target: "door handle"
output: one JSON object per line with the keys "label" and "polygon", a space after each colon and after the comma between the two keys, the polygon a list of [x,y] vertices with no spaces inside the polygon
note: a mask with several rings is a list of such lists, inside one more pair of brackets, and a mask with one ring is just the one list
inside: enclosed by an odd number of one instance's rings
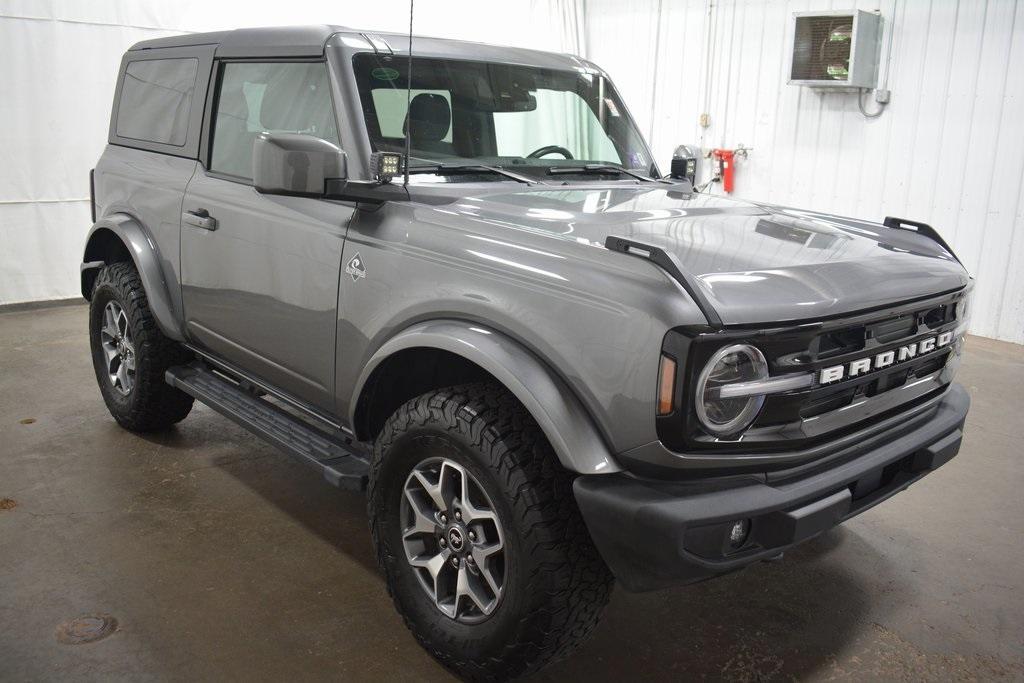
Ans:
{"label": "door handle", "polygon": [[208,211],[200,208],[182,213],[181,217],[183,222],[190,225],[207,230],[213,231],[217,229],[218,223],[216,219],[209,215]]}

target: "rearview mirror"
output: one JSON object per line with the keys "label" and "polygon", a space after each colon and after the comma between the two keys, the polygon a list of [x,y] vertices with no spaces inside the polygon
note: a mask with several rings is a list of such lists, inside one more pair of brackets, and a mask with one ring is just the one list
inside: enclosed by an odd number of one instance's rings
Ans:
{"label": "rearview mirror", "polygon": [[326,179],[346,178],[346,159],[344,151],[330,142],[310,135],[286,133],[271,133],[263,132],[254,140],[253,157],[253,176],[255,190],[265,194],[311,196],[319,197],[324,195]]}

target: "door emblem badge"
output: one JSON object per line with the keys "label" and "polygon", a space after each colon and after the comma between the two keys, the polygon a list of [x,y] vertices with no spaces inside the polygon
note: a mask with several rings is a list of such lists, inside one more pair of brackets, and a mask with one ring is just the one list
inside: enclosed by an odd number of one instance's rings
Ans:
{"label": "door emblem badge", "polygon": [[362,259],[359,253],[356,253],[354,257],[350,260],[345,268],[345,272],[351,276],[354,283],[355,282],[366,277],[366,270]]}

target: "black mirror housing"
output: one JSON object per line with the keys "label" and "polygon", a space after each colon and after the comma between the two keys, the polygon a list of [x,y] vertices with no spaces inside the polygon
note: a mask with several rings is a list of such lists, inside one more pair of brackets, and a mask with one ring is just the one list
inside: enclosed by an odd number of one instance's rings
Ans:
{"label": "black mirror housing", "polygon": [[286,133],[272,133],[262,132],[254,142],[253,157],[253,185],[258,192],[266,194],[320,197],[325,194],[325,181],[329,178],[345,178],[347,173],[345,152],[329,141],[309,135]]}

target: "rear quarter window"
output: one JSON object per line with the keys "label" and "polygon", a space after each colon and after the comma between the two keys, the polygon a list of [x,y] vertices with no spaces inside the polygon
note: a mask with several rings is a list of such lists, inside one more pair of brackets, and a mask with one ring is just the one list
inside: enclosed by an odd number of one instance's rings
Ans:
{"label": "rear quarter window", "polygon": [[124,138],[182,147],[187,142],[192,100],[195,89],[198,61],[195,57],[172,59],[155,59],[130,62],[126,67],[117,111],[116,136]]}

